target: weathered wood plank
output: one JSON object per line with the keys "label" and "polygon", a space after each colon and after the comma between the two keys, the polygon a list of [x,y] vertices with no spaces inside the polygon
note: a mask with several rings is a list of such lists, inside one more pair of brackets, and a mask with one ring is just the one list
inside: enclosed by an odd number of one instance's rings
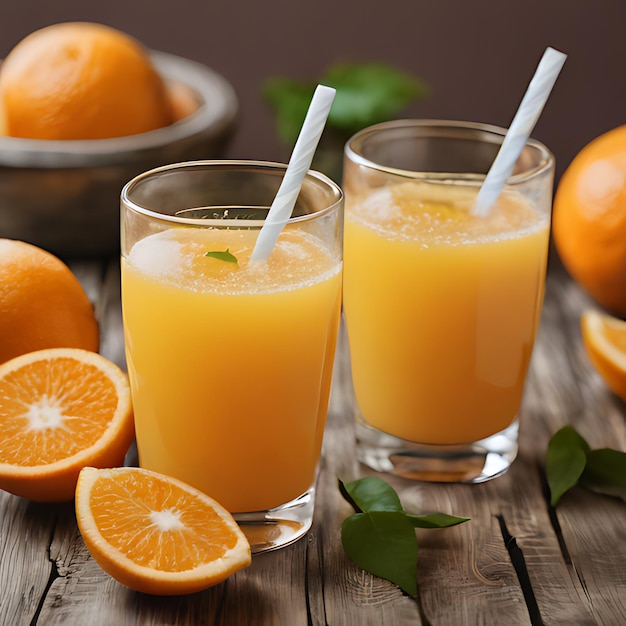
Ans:
{"label": "weathered wood plank", "polygon": [[[554,272],[549,279],[543,318],[532,366],[525,406],[530,408],[533,426],[523,433],[523,445],[540,471],[544,471],[545,453],[550,436],[564,425],[571,424],[587,439],[593,448],[608,446],[626,451],[623,404],[611,394],[588,360],[581,339],[579,321],[583,310],[596,305],[562,272]],[[554,516],[552,532],[560,545],[558,554],[546,553],[547,541],[540,541],[536,547],[536,557],[529,564],[530,569],[541,572],[533,581],[539,595],[546,598],[541,609],[547,624],[617,624],[625,622],[626,548],[623,541],[626,507],[625,503],[575,489],[563,498]],[[544,520],[540,528],[549,530]],[[556,570],[550,571],[550,563]],[[571,603],[568,609],[568,595]]]}
{"label": "weathered wood plank", "polygon": [[49,547],[53,530],[57,524],[58,506],[36,504],[0,490],[0,625],[20,626],[30,624],[37,613],[40,601],[45,594],[53,568],[49,555]]}
{"label": "weathered wood plank", "polygon": [[335,378],[321,465],[313,531],[314,540],[309,546],[308,586],[313,625],[340,624],[347,626],[377,626],[381,624],[421,624],[418,605],[389,582],[372,576],[361,570],[348,559],[341,546],[340,531],[343,520],[354,512],[351,507],[342,497],[337,486],[337,479],[347,481],[356,478],[361,473],[352,451],[354,438],[352,421],[341,400],[345,388],[341,374]]}
{"label": "weathered wood plank", "polygon": [[121,302],[121,281],[119,260],[115,258],[107,262],[76,260],[69,260],[68,264],[83,286],[94,307],[94,311],[99,324],[100,336],[100,353],[126,370],[124,347],[124,339],[122,323]]}
{"label": "weathered wood plank", "polygon": [[589,624],[618,625],[626,623],[626,552],[624,545],[626,522],[626,513],[624,503],[579,489],[575,494],[567,494],[558,508],[558,518],[565,542],[570,575],[580,587],[583,595],[583,604],[594,618]]}
{"label": "weathered wood plank", "polygon": [[[307,609],[304,594],[304,557],[307,542],[301,542],[276,553],[256,557],[251,567],[234,575],[222,584],[200,593],[177,597],[156,597],[134,592],[117,583],[102,571],[88,554],[78,533],[71,538],[62,531],[55,544],[60,576],[55,579],[41,611],[39,623],[53,626],[65,624],[88,624],[92,626],[130,626],[140,623],[147,626],[175,625],[180,626],[195,626],[200,623],[228,626],[234,624],[291,624],[295,626],[307,624]],[[72,528],[72,524],[68,522],[66,529]]]}
{"label": "weathered wood plank", "polygon": [[[363,615],[356,615],[353,623],[392,623],[401,616],[408,623],[495,624],[503,612],[509,614],[513,623],[529,623],[523,595],[503,541],[497,517],[498,501],[492,492],[498,481],[484,485],[443,485],[415,482],[393,476],[383,476],[398,492],[405,508],[414,512],[440,511],[473,518],[470,523],[451,529],[418,531],[419,552],[418,571],[419,598],[416,602],[408,598],[392,585],[356,569],[351,571],[360,584],[358,592],[351,590],[347,597],[364,609]],[[354,431],[349,404],[351,399],[345,336],[342,332],[339,366],[334,390],[332,410],[325,442],[325,463],[330,466],[336,463],[339,475],[344,481],[378,474],[357,464],[353,453]],[[353,511],[345,502],[341,508],[343,518],[329,520],[325,527],[334,524],[337,529],[342,519]],[[336,562],[346,562],[341,568],[350,571],[353,567],[337,544]],[[372,607],[383,606],[389,612],[373,616]],[[337,617],[345,613],[345,602],[341,602]],[[329,502],[325,498],[323,510],[328,514]],[[330,598],[326,596],[327,611]],[[340,579],[347,574],[340,571]]]}
{"label": "weathered wood plank", "polygon": [[119,260],[116,258],[106,265],[101,293],[98,302],[100,314],[99,318],[102,337],[100,351],[103,355],[126,371],[126,363],[124,347],[124,338],[122,322],[121,299],[121,281]]}
{"label": "weathered wood plank", "polygon": [[[350,595],[359,598],[359,604],[367,610],[364,615],[355,616],[354,624],[372,616],[372,606],[381,605],[390,610],[386,617],[391,623],[401,615],[409,623],[481,623],[488,616],[490,604],[497,606],[499,611],[507,611],[517,623],[525,623],[527,616],[522,594],[502,540],[496,514],[490,506],[488,497],[476,497],[486,493],[487,486],[435,485],[415,482],[392,476],[383,476],[398,492],[406,509],[414,512],[439,511],[472,517],[471,524],[438,531],[418,531],[420,550],[418,573],[419,598],[417,603],[404,596],[393,586],[356,569],[354,576],[362,581],[358,595],[353,590]],[[337,415],[332,415],[326,443],[335,442],[334,451],[329,444],[325,449],[325,464],[332,465],[332,459],[340,459],[341,479],[347,480],[377,474],[358,465],[353,456],[354,435],[349,406],[350,398],[345,346],[342,345],[340,368],[336,381],[334,401],[343,403],[335,408]],[[341,509],[344,518],[352,512],[345,502]],[[385,615],[376,615],[371,623],[384,623]],[[345,568],[353,567],[341,552],[336,558],[347,562]],[[341,518],[333,522],[339,527]],[[328,509],[328,499],[323,508]]]}
{"label": "weathered wood plank", "polygon": [[[340,544],[340,523],[353,511],[338,492],[337,479],[350,480],[373,473],[358,464],[353,453],[354,433],[348,403],[347,352],[339,352],[319,480],[314,525],[308,538],[285,549],[253,558],[252,566],[206,592],[178,598],[158,598],[132,592],[112,580],[93,562],[80,538],[71,505],[37,505],[0,491],[0,624],[61,624],[120,625],[270,624],[372,626],[380,624],[530,624],[620,624],[626,621],[626,555],[623,534],[626,504],[578,488],[567,494],[555,512],[547,504],[543,474],[545,451],[551,433],[571,422],[593,447],[608,446],[626,450],[625,405],[609,392],[588,362],[580,339],[579,316],[592,302],[558,269],[551,271],[542,321],[522,409],[520,455],[507,475],[482,485],[433,485],[384,476],[398,491],[405,507],[415,512],[438,510],[473,518],[469,523],[445,530],[419,530],[418,601],[405,596],[392,584],[361,571],[346,556]],[[103,354],[124,367],[118,260],[106,264],[83,262],[69,264],[85,286],[100,322]]]}

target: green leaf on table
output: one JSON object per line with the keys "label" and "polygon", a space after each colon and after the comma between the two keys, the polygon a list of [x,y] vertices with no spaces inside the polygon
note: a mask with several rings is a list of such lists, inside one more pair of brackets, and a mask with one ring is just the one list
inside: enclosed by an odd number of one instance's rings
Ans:
{"label": "green leaf on table", "polygon": [[342,544],[346,553],[356,565],[369,572],[392,582],[411,596],[417,596],[417,566],[418,546],[414,527],[401,511],[374,510],[367,513],[358,513],[344,520],[341,531]]}
{"label": "green leaf on table", "polygon": [[224,251],[212,251],[206,252],[204,256],[217,259],[223,261],[237,264],[238,262],[237,258],[232,254],[228,248]]}
{"label": "green leaf on table", "polygon": [[578,484],[597,493],[619,497],[626,500],[626,453],[608,448],[596,449],[592,450],[584,438],[572,426],[565,426],[555,433],[549,442],[546,459],[546,474],[551,493],[551,505],[556,506],[563,494]]}
{"label": "green leaf on table", "polygon": [[365,512],[374,510],[401,511],[403,510],[399,497],[393,488],[386,482],[376,477],[367,477],[362,479],[347,483],[339,482],[339,486],[340,490],[344,496],[353,506],[358,513],[360,511]]}
{"label": "green leaf on table", "polygon": [[626,453],[607,448],[588,451],[586,461],[586,465],[580,479],[580,484],[594,491],[608,495],[616,496],[626,499]]}
{"label": "green leaf on table", "polygon": [[415,528],[442,528],[465,522],[469,519],[438,513],[418,515],[404,511],[398,494],[388,483],[376,477],[368,477],[346,483],[338,480],[339,489],[343,496],[357,512],[343,521],[341,532],[342,544],[346,553],[354,563],[370,573],[393,582],[409,595],[415,596],[417,592],[416,580],[418,547]]}
{"label": "green leaf on table", "polygon": [[417,515],[405,513],[410,522],[412,523],[415,528],[444,528],[456,525],[470,520],[470,518],[452,516],[442,513],[435,513],[423,515]]}
{"label": "green leaf on table", "polygon": [[577,432],[572,426],[565,426],[553,435],[548,445],[546,460],[546,474],[551,494],[551,505],[556,506],[561,497],[570,489],[577,484],[579,479],[583,472],[586,464],[587,453],[590,449],[588,444]]}

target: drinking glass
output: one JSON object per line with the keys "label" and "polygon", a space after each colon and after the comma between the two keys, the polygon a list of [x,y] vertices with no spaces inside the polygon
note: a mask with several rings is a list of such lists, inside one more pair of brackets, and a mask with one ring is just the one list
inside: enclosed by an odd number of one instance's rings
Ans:
{"label": "drinking glass", "polygon": [[139,465],[180,479],[210,495],[232,512],[248,537],[254,552],[278,548],[303,536],[312,523],[316,475],[326,417],[341,304],[343,203],[342,189],[320,173],[308,172],[293,213],[267,260],[248,262],[257,237],[287,166],[264,162],[232,161],[202,161],[169,165],[141,174],[124,187],[121,200],[122,234],[122,302],[127,362],[135,414]]}
{"label": "drinking glass", "polygon": [[531,139],[524,148],[503,191],[485,218],[472,212],[475,196],[504,138],[506,130],[482,124],[433,120],[401,120],[368,127],[351,138],[345,149],[343,186],[346,198],[344,292],[344,311],[351,361],[358,459],[372,468],[415,479],[448,482],[482,482],[505,472],[518,452],[518,415],[544,294],[554,166],[554,158],[544,145]]}

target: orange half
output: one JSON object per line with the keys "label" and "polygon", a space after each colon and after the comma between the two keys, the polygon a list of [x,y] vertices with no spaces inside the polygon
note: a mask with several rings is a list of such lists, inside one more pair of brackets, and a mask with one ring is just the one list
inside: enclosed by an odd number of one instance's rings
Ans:
{"label": "orange half", "polygon": [[235,572],[249,565],[251,561],[250,545],[229,512],[208,496],[178,480],[145,469],[126,467],[103,470],[86,467],[80,473],[76,493],[76,509],[78,525],[87,548],[103,570],[121,583],[134,590],[155,595],[173,595],[193,593],[217,584]]}
{"label": "orange half", "polygon": [[35,501],[59,502],[72,500],[79,472],[86,465],[105,467],[121,465],[134,436],[134,426],[129,386],[126,374],[116,365],[97,353],[75,348],[54,348],[24,354],[0,365],[0,488]]}
{"label": "orange half", "polygon": [[581,327],[583,342],[590,360],[607,385],[617,396],[626,401],[626,322],[609,315],[593,310],[588,310],[581,316]]}

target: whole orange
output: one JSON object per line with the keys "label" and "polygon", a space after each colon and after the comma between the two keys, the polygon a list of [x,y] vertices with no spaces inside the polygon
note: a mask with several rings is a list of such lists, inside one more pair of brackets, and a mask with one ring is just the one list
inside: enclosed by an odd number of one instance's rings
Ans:
{"label": "whole orange", "polygon": [[622,316],[626,315],[626,125],[622,125],[600,136],[585,146],[575,157],[560,180],[554,200],[553,221],[553,236],[556,249],[567,271],[598,303],[610,311]]}
{"label": "whole orange", "polygon": [[50,253],[33,245],[18,240],[0,239],[0,364],[24,353],[47,348],[66,347],[97,351],[99,347],[99,330],[92,305],[79,281],[66,264]]}
{"label": "whole orange", "polygon": [[139,42],[124,33],[105,25],[83,22],[66,22],[52,25],[31,33],[15,46],[0,67],[0,109],[4,110],[4,130],[7,135],[16,137],[55,140],[97,139],[132,135],[156,129],[172,123],[172,114],[164,82],[152,64],[149,54]]}

